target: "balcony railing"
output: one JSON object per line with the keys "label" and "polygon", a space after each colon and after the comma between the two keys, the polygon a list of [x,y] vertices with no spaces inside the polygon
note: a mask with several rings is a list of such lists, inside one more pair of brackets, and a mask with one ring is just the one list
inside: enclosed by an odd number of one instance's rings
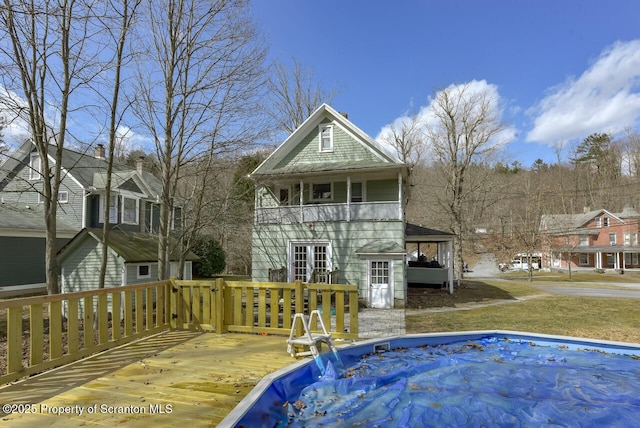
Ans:
{"label": "balcony railing", "polygon": [[311,222],[349,221],[370,220],[401,220],[399,202],[373,202],[342,204],[316,204],[292,206],[266,207],[256,209],[256,224],[287,224]]}

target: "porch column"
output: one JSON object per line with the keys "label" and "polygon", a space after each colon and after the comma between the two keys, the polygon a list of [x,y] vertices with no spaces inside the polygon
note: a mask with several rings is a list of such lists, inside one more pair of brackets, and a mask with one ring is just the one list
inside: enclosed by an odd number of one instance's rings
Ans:
{"label": "porch column", "polygon": [[399,211],[399,215],[398,219],[403,221],[403,214],[404,216],[403,209],[403,202],[402,181],[402,174],[400,171],[398,174],[398,192],[399,208],[398,206]]}
{"label": "porch column", "polygon": [[351,219],[351,212],[350,207],[351,209],[351,195],[352,191],[351,186],[351,180],[350,176],[351,175],[347,176],[347,221],[349,222]]}
{"label": "porch column", "polygon": [[301,179],[299,184],[300,186],[299,202],[300,212],[300,222],[304,224],[304,213],[303,209],[304,193],[304,181]]}

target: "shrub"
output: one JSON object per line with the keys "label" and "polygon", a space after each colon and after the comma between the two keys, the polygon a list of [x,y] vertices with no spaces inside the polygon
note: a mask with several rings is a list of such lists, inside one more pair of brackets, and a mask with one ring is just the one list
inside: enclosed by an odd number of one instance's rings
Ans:
{"label": "shrub", "polygon": [[201,277],[212,277],[222,272],[226,268],[225,253],[217,239],[207,236],[202,236],[192,247],[192,251],[201,258],[199,261],[195,261],[193,265],[194,272],[194,276]]}

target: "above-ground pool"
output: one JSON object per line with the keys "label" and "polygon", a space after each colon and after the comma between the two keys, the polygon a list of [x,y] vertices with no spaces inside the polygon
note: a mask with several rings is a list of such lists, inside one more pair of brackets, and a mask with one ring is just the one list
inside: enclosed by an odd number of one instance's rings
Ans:
{"label": "above-ground pool", "polygon": [[407,336],[362,342],[341,348],[337,354],[323,354],[321,363],[307,359],[265,378],[221,424],[227,426],[249,427],[300,426],[555,426],[636,426],[640,420],[640,349],[639,345],[524,333],[492,331]]}

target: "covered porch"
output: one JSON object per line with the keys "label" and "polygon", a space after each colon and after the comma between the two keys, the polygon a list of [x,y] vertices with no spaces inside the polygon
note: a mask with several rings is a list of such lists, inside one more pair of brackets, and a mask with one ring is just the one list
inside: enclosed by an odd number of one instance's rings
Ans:
{"label": "covered porch", "polygon": [[566,251],[558,252],[553,255],[552,267],[559,268],[568,268],[567,262],[570,253],[572,269],[581,269],[612,270],[619,272],[630,270],[640,270],[640,246],[602,246],[600,247],[578,247],[569,253]]}
{"label": "covered porch", "polygon": [[405,247],[407,254],[406,279],[407,287],[412,284],[417,285],[439,285],[447,288],[453,295],[453,272],[454,268],[453,245],[454,234],[407,223],[405,227]]}

